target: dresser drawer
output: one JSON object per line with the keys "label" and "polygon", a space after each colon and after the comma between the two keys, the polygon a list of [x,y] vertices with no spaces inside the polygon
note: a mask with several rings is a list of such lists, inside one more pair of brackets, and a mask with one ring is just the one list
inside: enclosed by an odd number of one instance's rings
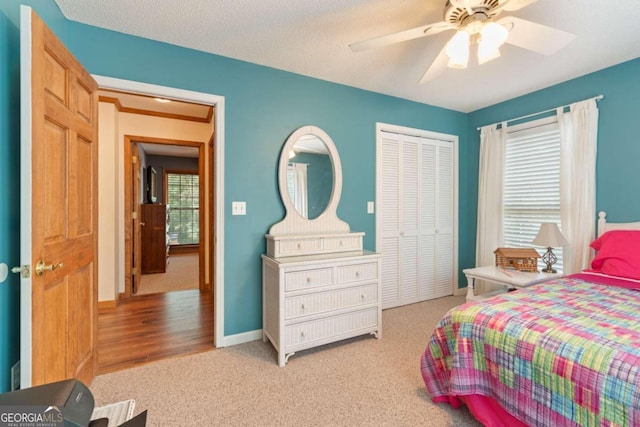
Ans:
{"label": "dresser drawer", "polygon": [[336,252],[358,250],[362,250],[362,236],[355,236],[357,237],[349,236],[350,237],[344,236],[342,237],[330,237],[324,238],[323,245],[323,250],[329,252]]}
{"label": "dresser drawer", "polygon": [[337,267],[337,283],[346,283],[350,282],[377,279],[378,275],[378,262],[371,262],[369,263],[346,265]]}
{"label": "dresser drawer", "polygon": [[377,296],[378,284],[369,284],[366,285],[310,294],[286,298],[285,303],[285,318],[288,319],[315,314],[372,303],[377,302]]}
{"label": "dresser drawer", "polygon": [[366,309],[326,318],[290,325],[285,327],[285,351],[295,350],[296,347],[305,348],[309,347],[316,341],[320,341],[325,340],[342,335],[348,336],[349,333],[370,328],[376,328],[378,325],[378,306]]}
{"label": "dresser drawer", "polygon": [[313,238],[311,239],[306,239],[284,240],[280,241],[280,255],[282,256],[299,254],[315,252],[320,251],[322,244],[321,238]]}
{"label": "dresser drawer", "polygon": [[288,291],[313,288],[315,287],[326,286],[334,284],[333,275],[333,268],[327,268],[313,269],[290,272],[285,272],[285,290]]}

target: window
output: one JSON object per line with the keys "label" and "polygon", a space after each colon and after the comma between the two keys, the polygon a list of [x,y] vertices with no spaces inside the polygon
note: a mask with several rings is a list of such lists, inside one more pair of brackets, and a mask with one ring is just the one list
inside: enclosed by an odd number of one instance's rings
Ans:
{"label": "window", "polygon": [[188,172],[183,173],[177,172],[167,172],[167,195],[166,199],[170,210],[169,216],[168,231],[171,245],[180,245],[199,244],[199,175]]}
{"label": "window", "polygon": [[[509,128],[506,141],[504,179],[504,206],[503,217],[504,243],[506,247],[532,247],[532,241],[536,235],[542,222],[556,222],[559,226],[561,221],[560,206],[560,131],[555,117],[538,120]],[[559,257],[555,269],[562,270],[562,248],[553,248],[555,256]]]}

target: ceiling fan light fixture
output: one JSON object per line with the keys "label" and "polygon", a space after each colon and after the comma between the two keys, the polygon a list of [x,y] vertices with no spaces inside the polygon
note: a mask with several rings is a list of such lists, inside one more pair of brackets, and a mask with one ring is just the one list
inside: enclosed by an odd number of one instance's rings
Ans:
{"label": "ceiling fan light fixture", "polygon": [[483,26],[480,32],[480,37],[478,45],[478,63],[483,64],[500,56],[499,48],[505,43],[508,33],[507,29],[501,25],[493,22],[489,22]]}
{"label": "ceiling fan light fixture", "polygon": [[478,49],[478,63],[481,65],[494,59],[500,57],[500,52],[499,48],[491,49],[479,42]]}
{"label": "ceiling fan light fixture", "polygon": [[489,51],[495,50],[501,47],[505,42],[507,38],[509,33],[505,27],[501,25],[494,22],[489,22],[483,26],[480,32],[480,44],[485,45],[485,49]]}
{"label": "ceiling fan light fixture", "polygon": [[467,31],[459,30],[448,43],[446,49],[446,53],[449,58],[448,66],[452,68],[466,68],[468,63],[469,55],[470,35]]}

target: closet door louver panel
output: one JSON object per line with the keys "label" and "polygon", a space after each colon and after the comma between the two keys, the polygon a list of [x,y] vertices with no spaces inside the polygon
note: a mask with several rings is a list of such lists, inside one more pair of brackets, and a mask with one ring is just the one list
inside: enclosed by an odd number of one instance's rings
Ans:
{"label": "closet door louver panel", "polygon": [[402,180],[400,188],[401,201],[400,220],[400,230],[405,236],[410,235],[416,236],[418,232],[419,204],[419,154],[419,139],[412,137],[404,137],[401,148],[402,161],[399,168],[401,172]]}
{"label": "closet door louver panel", "polygon": [[454,181],[454,156],[452,144],[440,142],[438,146],[438,182],[437,186],[438,190],[437,199],[438,212],[437,221],[437,228],[440,234],[452,234],[454,225],[453,223],[454,213],[454,189],[453,185]]}
{"label": "closet door louver panel", "polygon": [[445,142],[439,142],[438,147],[438,169],[437,202],[438,206],[436,244],[438,257],[436,261],[436,272],[435,297],[450,295],[452,287],[454,265],[453,264],[453,259],[454,213],[454,153],[452,144]]}
{"label": "closet door louver panel", "polygon": [[450,235],[445,235],[438,233],[436,240],[436,274],[435,293],[434,298],[450,295],[452,294],[453,268],[453,240]]}
{"label": "closet door louver panel", "polygon": [[385,219],[381,225],[382,274],[381,278],[382,296],[382,309],[398,305],[400,297],[399,278],[400,274],[399,261],[399,246],[400,208],[399,194],[400,174],[398,166],[400,159],[400,147],[397,135],[391,133],[388,138],[385,136],[381,143],[381,173],[379,185],[381,197],[378,214]]}
{"label": "closet door louver panel", "polygon": [[435,235],[433,234],[420,235],[420,245],[419,256],[417,260],[419,273],[418,278],[418,300],[421,301],[434,298],[435,296],[436,282],[436,269],[437,267]]}
{"label": "closet door louver panel", "polygon": [[383,238],[381,250],[382,254],[381,266],[382,272],[381,276],[382,292],[382,309],[397,306],[400,298],[399,287],[399,279],[400,275],[399,262],[399,254],[398,237],[394,238]]}
{"label": "closet door louver panel", "polygon": [[400,237],[399,241],[400,251],[400,306],[418,301],[418,273],[419,251],[418,245],[420,193],[419,182],[420,160],[419,156],[420,144],[419,138],[403,136],[401,144],[401,157],[400,170],[402,179],[399,192],[401,201],[400,218]]}
{"label": "closet door louver panel", "polygon": [[435,239],[437,212],[437,203],[435,203],[437,195],[437,142],[422,138],[420,148],[420,156],[421,162],[419,178],[420,190],[420,246],[418,254],[419,277],[417,282],[418,288],[418,300],[426,300],[434,297],[435,293],[436,256]]}
{"label": "closet door louver panel", "polygon": [[418,301],[418,295],[417,283],[418,275],[418,236],[415,235],[411,236],[405,236],[400,239],[400,278],[401,284],[399,305],[409,304]]}

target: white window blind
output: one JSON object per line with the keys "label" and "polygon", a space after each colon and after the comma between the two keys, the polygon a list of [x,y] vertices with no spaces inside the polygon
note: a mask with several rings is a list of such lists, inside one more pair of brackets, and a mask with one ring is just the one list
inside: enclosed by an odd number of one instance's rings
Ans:
{"label": "white window blind", "polygon": [[[536,235],[542,222],[553,222],[560,225],[560,131],[556,120],[548,118],[527,123],[525,129],[521,124],[508,131],[505,154],[504,187],[504,210],[503,214],[504,242],[506,247],[533,247],[532,242]],[[554,253],[558,258],[555,269],[562,270],[562,248],[554,248]],[[544,253],[539,247],[539,252]]]}

